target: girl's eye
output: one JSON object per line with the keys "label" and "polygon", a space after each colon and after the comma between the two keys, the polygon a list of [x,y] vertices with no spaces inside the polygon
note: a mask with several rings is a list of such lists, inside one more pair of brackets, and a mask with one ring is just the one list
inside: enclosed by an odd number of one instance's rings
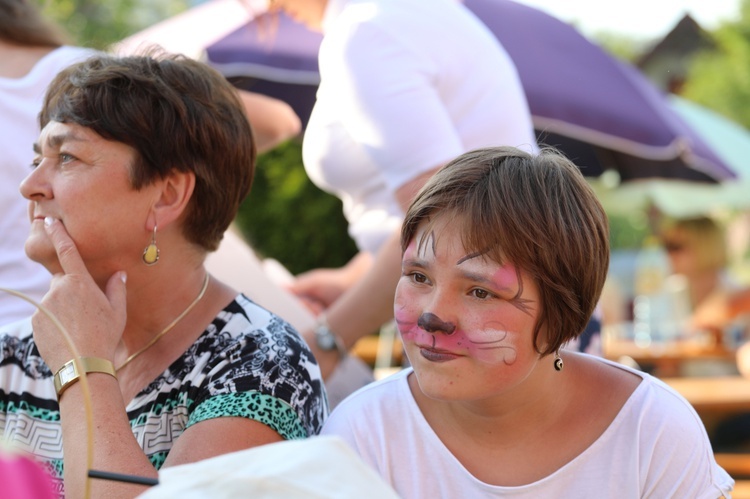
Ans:
{"label": "girl's eye", "polygon": [[472,289],[472,294],[476,297],[481,299],[485,299],[489,297],[490,297],[490,293],[488,291],[481,289],[474,289],[473,291]]}
{"label": "girl's eye", "polygon": [[420,283],[426,283],[427,279],[425,275],[420,273],[412,273],[412,278],[415,282]]}

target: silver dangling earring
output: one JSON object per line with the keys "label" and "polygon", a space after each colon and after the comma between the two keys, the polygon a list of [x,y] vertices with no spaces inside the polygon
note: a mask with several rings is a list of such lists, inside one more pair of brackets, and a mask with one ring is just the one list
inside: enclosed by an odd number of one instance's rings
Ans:
{"label": "silver dangling earring", "polygon": [[157,227],[155,223],[153,230],[152,238],[151,242],[144,250],[142,257],[143,262],[147,265],[151,266],[157,263],[159,259],[159,254],[160,252],[156,244],[156,237]]}
{"label": "silver dangling earring", "polygon": [[559,350],[555,352],[554,366],[555,370],[559,372],[563,370],[564,364],[562,359],[559,354]]}

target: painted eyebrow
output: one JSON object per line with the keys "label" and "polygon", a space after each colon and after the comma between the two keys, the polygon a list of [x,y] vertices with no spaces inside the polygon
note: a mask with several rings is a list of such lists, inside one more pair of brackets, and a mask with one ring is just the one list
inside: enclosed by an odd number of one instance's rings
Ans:
{"label": "painted eyebrow", "polygon": [[[490,285],[497,288],[511,291],[513,288],[505,286],[501,286],[493,280],[488,278],[481,274],[479,274],[469,271],[464,271],[463,273],[465,277],[478,282]],[[486,253],[478,250],[477,252],[471,253],[461,258],[456,262],[456,266],[459,266],[467,261],[481,256]],[[519,290],[517,294],[517,298],[520,297],[521,292],[521,288],[519,285]]]}
{"label": "painted eyebrow", "polygon": [[505,286],[501,286],[496,282],[480,274],[477,274],[473,272],[467,271],[462,274],[470,280],[489,285],[493,287],[505,290],[512,290],[512,288]]}
{"label": "painted eyebrow", "polygon": [[474,258],[481,256],[483,253],[478,251],[473,253],[468,254],[461,258],[456,262],[456,266],[458,266],[467,261]]}
{"label": "painted eyebrow", "polygon": [[427,265],[424,260],[416,258],[411,258],[403,261],[403,265],[406,266],[412,267],[427,268]]}
{"label": "painted eyebrow", "polygon": [[[509,288],[500,286],[494,281],[488,278],[483,275],[479,274],[469,271],[463,271],[463,274],[467,277],[473,280],[483,283],[490,284],[496,287],[499,287],[503,289],[511,289]],[[456,263],[457,267],[468,261],[478,257],[484,256],[485,252],[478,251],[466,255],[460,258]]]}
{"label": "painted eyebrow", "polygon": [[[530,314],[530,305],[534,302],[529,299],[522,298],[523,288],[522,281],[518,281],[519,286],[515,296],[511,301],[512,304],[525,313]],[[499,288],[500,289],[512,291],[512,288],[500,286],[494,281],[483,276],[469,271],[465,271],[464,275],[469,278],[481,283],[486,283]],[[484,254],[484,252],[474,252],[463,257],[457,261],[456,266],[458,266],[471,259],[475,258]]]}

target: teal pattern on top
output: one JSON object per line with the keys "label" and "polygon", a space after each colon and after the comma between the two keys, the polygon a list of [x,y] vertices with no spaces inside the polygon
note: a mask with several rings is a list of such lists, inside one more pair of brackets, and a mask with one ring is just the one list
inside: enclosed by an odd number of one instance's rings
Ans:
{"label": "teal pattern on top", "polygon": [[[319,368],[304,340],[290,324],[256,304],[243,295],[238,295],[206,328],[200,337],[175,361],[138,393],[126,407],[133,434],[146,455],[158,470],[164,462],[174,442],[189,426],[217,417],[242,417],[258,421],[274,429],[285,439],[300,439],[318,434],[328,414],[326,396]],[[30,320],[25,320],[0,328],[0,438],[10,443],[11,447],[33,454],[46,465],[57,480],[58,492],[63,495],[62,436],[59,411],[51,373],[41,358],[33,340]]]}

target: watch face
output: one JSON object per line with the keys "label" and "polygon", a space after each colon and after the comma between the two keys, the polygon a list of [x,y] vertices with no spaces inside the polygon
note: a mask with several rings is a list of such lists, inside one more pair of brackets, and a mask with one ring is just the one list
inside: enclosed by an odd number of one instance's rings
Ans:
{"label": "watch face", "polygon": [[327,351],[335,349],[336,347],[335,339],[332,333],[328,329],[321,327],[316,332],[316,340],[317,346],[323,350]]}
{"label": "watch face", "polygon": [[76,371],[74,363],[66,364],[60,372],[60,379],[62,384],[64,384],[76,377]]}

